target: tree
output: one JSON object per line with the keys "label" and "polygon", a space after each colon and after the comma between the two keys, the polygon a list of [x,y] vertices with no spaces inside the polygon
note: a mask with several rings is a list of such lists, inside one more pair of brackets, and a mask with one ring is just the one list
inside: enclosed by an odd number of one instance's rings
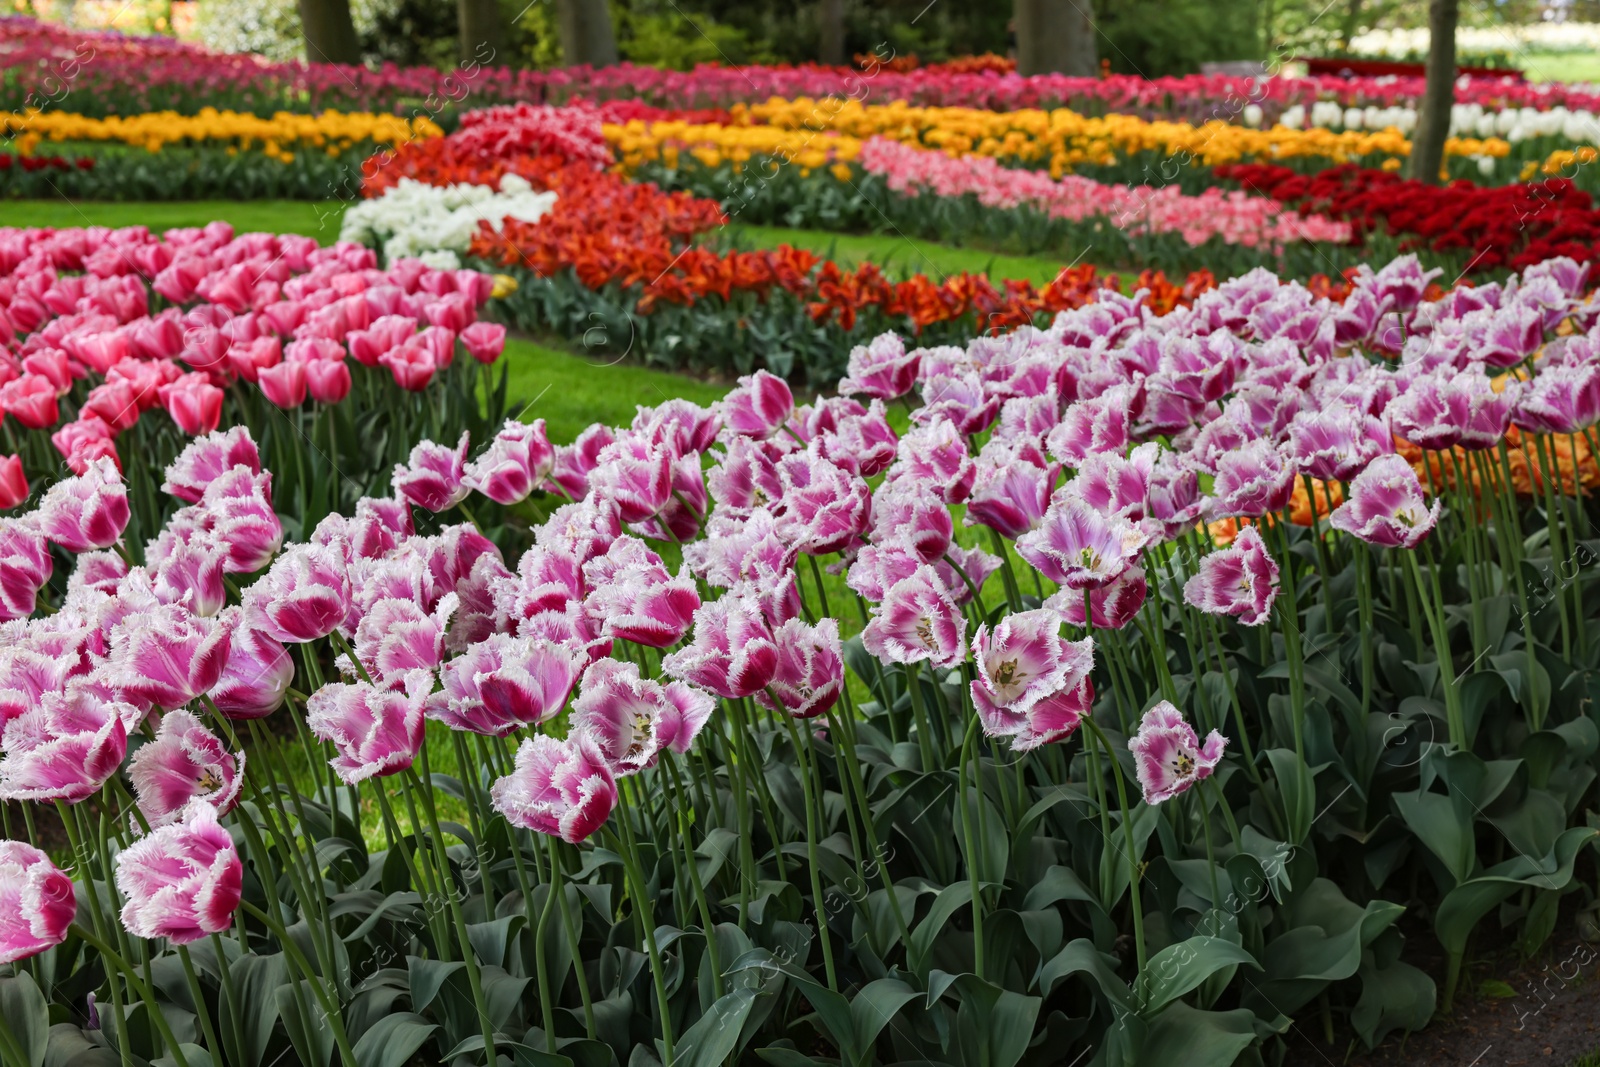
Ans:
{"label": "tree", "polygon": [[348,0],[298,0],[302,31],[308,62],[323,62],[358,64],[361,60],[360,48],[350,11]]}
{"label": "tree", "polygon": [[831,65],[843,65],[846,60],[844,16],[844,7],[843,0],[819,0],[818,7],[819,37],[819,61]]}
{"label": "tree", "polygon": [[470,61],[483,65],[504,65],[509,57],[505,55],[506,47],[497,0],[457,0],[458,33],[460,57],[464,63]]}
{"label": "tree", "polygon": [[1084,77],[1097,75],[1097,58],[1091,0],[1016,0],[1014,6],[1018,72],[1022,74],[1059,73]]}
{"label": "tree", "polygon": [[558,7],[559,27],[564,60],[567,65],[609,66],[618,63],[617,45],[607,0],[559,0]]}
{"label": "tree", "polygon": [[1426,63],[1426,84],[1412,141],[1409,175],[1427,184],[1438,184],[1453,107],[1456,70],[1455,36],[1459,15],[1459,0],[1429,0],[1430,45]]}

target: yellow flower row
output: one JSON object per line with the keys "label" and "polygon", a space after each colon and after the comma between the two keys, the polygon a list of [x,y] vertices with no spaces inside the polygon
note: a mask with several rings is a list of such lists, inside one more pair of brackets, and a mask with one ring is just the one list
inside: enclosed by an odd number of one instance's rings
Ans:
{"label": "yellow flower row", "polygon": [[[878,106],[836,99],[817,101],[803,98],[734,107],[735,126],[701,126],[671,122],[607,127],[606,134],[627,167],[658,159],[671,163],[675,151],[687,151],[706,163],[742,162],[754,156],[782,155],[805,167],[816,167],[828,160],[853,158],[862,139],[880,136],[957,156],[974,154],[1044,166],[1057,178],[1081,165],[1108,165],[1144,151],[1206,167],[1230,162],[1315,157],[1343,163],[1376,155],[1409,156],[1410,142],[1396,130],[1370,131],[1293,130],[1285,127],[1257,130],[1214,120],[1198,127],[1182,122],[1150,121],[1127,115],[1089,117],[1064,109],[1049,111],[1028,109],[1005,113],[965,108],[923,108],[900,102]],[[1505,157],[1511,146],[1501,139],[1451,138],[1446,147],[1447,155]]]}
{"label": "yellow flower row", "polygon": [[43,140],[57,142],[80,141],[121,143],[155,152],[172,144],[220,144],[233,149],[248,149],[258,145],[268,156],[287,156],[291,148],[317,148],[335,155],[355,146],[370,143],[385,145],[442,136],[444,131],[425,115],[412,120],[389,114],[326,111],[315,116],[280,112],[269,118],[243,113],[206,108],[191,117],[169,111],[99,118],[58,111],[0,112],[0,134],[14,135],[18,150],[27,155]]}

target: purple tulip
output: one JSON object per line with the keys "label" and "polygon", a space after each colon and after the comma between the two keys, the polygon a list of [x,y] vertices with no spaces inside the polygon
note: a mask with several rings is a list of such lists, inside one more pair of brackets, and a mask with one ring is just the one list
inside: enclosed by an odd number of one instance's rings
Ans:
{"label": "purple tulip", "polygon": [[[1121,629],[1137,616],[1148,594],[1148,585],[1145,570],[1137,565],[1131,567],[1108,585],[1088,590],[1090,621],[1094,629]],[[1083,592],[1068,589],[1058,592],[1045,601],[1044,607],[1058,611],[1066,621],[1080,627],[1085,625]]]}
{"label": "purple tulip", "polygon": [[236,758],[216,735],[205,728],[194,715],[183,709],[164,714],[154,739],[138,748],[129,762],[128,772],[140,810],[152,829],[178,821],[189,802],[198,799],[214,807],[219,815],[226,814],[235,805],[243,783],[244,754]]}
{"label": "purple tulip", "polygon": [[1211,776],[1222,757],[1228,739],[1215,730],[1211,731],[1203,745],[1193,729],[1171,703],[1162,701],[1145,712],[1137,733],[1127,743],[1134,756],[1137,775],[1145,802],[1153,806],[1174,798],[1186,791],[1199,781]]}
{"label": "purple tulip", "polygon": [[27,618],[35,609],[38,593],[49,580],[53,569],[52,559],[48,543],[30,522],[14,519],[0,519],[0,623]]}
{"label": "purple tulip", "polygon": [[411,450],[408,465],[397,465],[391,478],[396,492],[414,504],[436,514],[449,509],[465,498],[470,488],[463,483],[466,457],[469,445],[469,436],[465,431],[454,449],[429,441],[422,441]]}
{"label": "purple tulip", "polygon": [[1046,446],[1051,456],[1071,468],[1077,468],[1089,455],[1101,452],[1122,452],[1129,440],[1130,415],[1140,388],[1133,385],[1116,385],[1093,399],[1078,400],[1068,405],[1055,428],[1048,435]]}
{"label": "purple tulip", "polygon": [[1058,495],[1045,515],[1043,524],[1016,541],[1018,553],[1050,580],[1076,590],[1095,588],[1109,584],[1131,565],[1147,542],[1147,535],[1136,525],[1116,516],[1105,514],[1075,496]]}
{"label": "purple tulip", "polygon": [[164,937],[179,946],[228,929],[242,896],[243,865],[230,834],[219,824],[217,811],[205,802],[195,802],[181,816],[181,820],[156,830],[117,855],[116,887],[126,902],[120,915],[125,929],[137,936],[147,938]]}
{"label": "purple tulip", "polygon": [[689,628],[701,601],[693,580],[685,577],[672,578],[658,555],[635,537],[618,537],[605,554],[591,560],[583,566],[583,583],[590,591],[584,602],[585,611],[600,624],[602,634],[660,649],[674,645]]}
{"label": "purple tulip", "polygon": [[882,472],[893,462],[897,452],[898,436],[888,422],[882,400],[873,399],[863,414],[840,418],[835,428],[820,432],[813,439],[819,454],[843,469],[867,478]]}
{"label": "purple tulip", "polygon": [[295,673],[295,664],[282,644],[257,628],[244,624],[240,618],[243,609],[235,607],[224,611],[231,624],[229,650],[224,670],[209,695],[217,710],[229,719],[248,719],[264,717],[282,705]]}
{"label": "purple tulip", "polygon": [[962,435],[969,436],[984,432],[998,415],[1003,398],[988,393],[981,377],[973,370],[954,375],[940,375],[923,380],[921,387],[923,404],[911,414],[912,422],[925,424],[943,419],[949,420]]}
{"label": "purple tulip", "polygon": [[1219,457],[1213,486],[1212,517],[1257,517],[1282,510],[1288,505],[1293,495],[1296,472],[1281,450],[1267,440],[1258,438]]}
{"label": "purple tulip", "polygon": [[717,405],[725,427],[732,434],[761,439],[771,437],[789,420],[794,408],[792,392],[786,382],[763,369],[752,375],[741,377],[735,389],[729,392]]}
{"label": "purple tulip", "polygon": [[1330,404],[1319,410],[1300,411],[1289,425],[1287,452],[1300,472],[1321,480],[1346,482],[1353,478],[1376,457],[1393,452],[1393,435],[1384,419],[1366,414],[1341,404]]}
{"label": "purple tulip", "polygon": [[579,731],[563,741],[542,734],[525,740],[517,752],[513,772],[493,784],[491,791],[492,805],[514,825],[560,838],[571,844],[578,844],[602,827],[618,801],[615,779],[593,738]]}
{"label": "purple tulip", "polygon": [[1436,450],[1459,446],[1472,451],[1495,447],[1504,435],[1520,396],[1522,383],[1509,380],[1498,393],[1480,367],[1469,367],[1448,377],[1429,375],[1417,378],[1386,410],[1396,434],[1419,447]]}
{"label": "purple tulip", "polygon": [[946,505],[922,483],[912,482],[899,483],[885,482],[879,489],[872,509],[874,524],[869,540],[875,543],[897,541],[913,548],[924,563],[932,563],[943,557],[951,545],[954,532],[954,519]]}
{"label": "purple tulip", "polygon": [[783,712],[797,718],[812,718],[826,714],[839,699],[845,683],[841,644],[836,620],[824,617],[814,626],[797,619],[788,620],[774,634],[779,656],[777,671],[767,689],[757,695],[757,700],[770,710]]}
{"label": "purple tulip", "polygon": [[50,540],[75,553],[107,548],[117,543],[130,517],[126,488],[115,463],[109,457],[91,461],[80,475],[58,482],[47,491],[40,503],[36,515],[40,531]]}
{"label": "purple tulip", "polygon": [[350,786],[370,778],[395,774],[410,767],[424,740],[424,704],[433,681],[426,671],[415,671],[404,680],[404,689],[380,689],[368,683],[334,683],[323,686],[307,699],[307,726],[316,737],[333,745],[337,755],[329,762],[339,777]]}
{"label": "purple tulip", "polygon": [[1136,446],[1127,457],[1110,452],[1096,453],[1086,457],[1078,469],[1076,476],[1059,491],[1062,496],[1075,496],[1096,509],[1137,523],[1143,519],[1150,478],[1161,447],[1156,442]]}
{"label": "purple tulip", "polygon": [[1600,364],[1588,362],[1543,368],[1522,392],[1511,420],[1520,428],[1537,433],[1575,434],[1600,421]]}
{"label": "purple tulip", "polygon": [[528,424],[509,419],[485,452],[464,467],[463,484],[502,505],[511,505],[521,501],[542,484],[552,470],[554,451],[546,435],[544,419]]}
{"label": "purple tulip", "polygon": [[909,392],[916,383],[922,350],[906,352],[903,340],[895,333],[884,333],[875,338],[867,346],[857,346],[850,352],[846,377],[839,382],[839,393],[862,395],[887,401],[895,399]]}
{"label": "purple tulip", "polygon": [[46,853],[24,841],[0,840],[0,964],[10,964],[35,955],[63,942],[76,915],[76,896],[71,876],[54,866]]}
{"label": "purple tulip", "polygon": [[882,601],[861,634],[866,650],[881,661],[888,663],[912,664],[926,660],[939,668],[949,668],[962,661],[966,655],[965,619],[944,584],[932,567],[924,565],[886,590]]}
{"label": "purple tulip", "polygon": [[705,603],[695,612],[692,643],[662,660],[662,669],[672,676],[709,690],[719,696],[734,699],[758,693],[770,683],[776,671],[778,654],[768,623],[757,606],[744,597],[728,594],[717,600]]}
{"label": "purple tulip", "polygon": [[1430,510],[1415,470],[1402,456],[1390,455],[1375,460],[1351,483],[1349,497],[1330,517],[1330,525],[1369,543],[1383,546],[1413,548],[1422,541],[1437,523],[1442,503],[1436,498]]}
{"label": "purple tulip", "polygon": [[104,698],[91,687],[74,685],[63,692],[43,692],[35,705],[7,722],[0,743],[0,799],[78,802],[94,794],[118,770],[126,753],[128,723],[137,723],[142,716],[133,706]]}
{"label": "purple tulip", "polygon": [[346,561],[337,547],[301,543],[294,546],[277,559],[269,570],[249,588],[244,599],[244,623],[283,643],[303,643],[327,636],[344,622],[351,605],[351,587]]}
{"label": "purple tulip", "polygon": [[719,515],[745,515],[756,509],[770,506],[782,495],[783,489],[776,466],[786,453],[781,444],[775,441],[759,441],[751,438],[735,437],[727,441],[723,453],[712,453],[717,458],[707,478],[711,495],[716,501]]}
{"label": "purple tulip", "polygon": [[660,512],[670,500],[673,487],[674,456],[665,446],[652,442],[643,435],[628,431],[619,435],[615,441],[602,449],[588,478],[590,492],[606,499],[615,505],[623,522],[634,523],[648,519]]}
{"label": "purple tulip", "polygon": [[969,454],[966,440],[950,420],[943,419],[912,429],[899,442],[896,462],[889,475],[889,481],[897,483],[911,481],[923,484],[948,504],[962,503],[970,493],[976,477],[976,466]]}
{"label": "purple tulip", "polygon": [[1078,727],[1092,702],[1093,641],[1068,642],[1060,637],[1061,616],[1053,610],[1040,609],[1007,616],[991,630],[986,625],[980,626],[972,641],[977,677],[970,684],[971,696],[984,733],[992,737],[1008,737],[1019,752],[1068,738]]}
{"label": "purple tulip", "polygon": [[1515,366],[1536,352],[1544,342],[1544,318],[1536,308],[1520,305],[1478,313],[1486,316],[1481,333],[1476,336],[1470,350],[1470,358],[1498,368]]}
{"label": "purple tulip", "polygon": [[1416,255],[1407,255],[1397,258],[1386,265],[1371,279],[1370,286],[1380,301],[1387,300],[1398,310],[1403,312],[1412,310],[1421,303],[1428,284],[1444,272],[1439,267],[1423,273]]}
{"label": "purple tulip", "polygon": [[572,706],[572,732],[591,737],[614,775],[626,776],[652,766],[665,748],[685,754],[715,708],[715,700],[707,693],[678,681],[660,682],[641,677],[637,665],[601,658],[587,668]]}
{"label": "purple tulip", "polygon": [[213,480],[237,466],[247,466],[252,474],[259,473],[261,468],[258,450],[246,427],[237,426],[225,431],[216,431],[192,441],[166,469],[162,490],[191,504],[199,502]]}
{"label": "purple tulip", "polygon": [[653,442],[665,446],[678,457],[705,453],[715,442],[721,427],[721,418],[716,410],[701,407],[686,399],[672,398],[653,408],[639,407],[631,426],[632,430],[643,434]]}
{"label": "purple tulip", "polygon": [[1184,586],[1184,601],[1206,613],[1237,616],[1243,625],[1257,626],[1268,620],[1278,592],[1279,569],[1255,526],[1244,526],[1228,547],[1208,554],[1200,562],[1199,571]]}
{"label": "purple tulip", "polygon": [[446,664],[442,671],[443,691],[429,698],[427,715],[456,729],[492,736],[505,737],[521,728],[545,722],[560,713],[585,664],[571,649],[547,640],[495,633]]}

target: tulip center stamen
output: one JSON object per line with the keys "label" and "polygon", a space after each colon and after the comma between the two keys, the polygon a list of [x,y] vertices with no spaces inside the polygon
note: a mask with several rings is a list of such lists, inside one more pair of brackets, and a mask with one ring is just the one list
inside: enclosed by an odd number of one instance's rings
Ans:
{"label": "tulip center stamen", "polygon": [[928,616],[921,616],[918,621],[915,630],[916,636],[925,647],[932,649],[936,648],[932,627],[932,619]]}
{"label": "tulip center stamen", "polygon": [[210,766],[203,768],[197,780],[197,784],[201,790],[208,792],[216,791],[222,787],[224,783],[221,777],[214,768]]}
{"label": "tulip center stamen", "polygon": [[1176,773],[1181,776],[1186,776],[1192,773],[1195,768],[1195,760],[1187,754],[1179,752],[1173,762]]}
{"label": "tulip center stamen", "polygon": [[999,664],[995,672],[995,681],[998,686],[1011,686],[1016,679],[1017,667],[1017,660],[1011,659]]}

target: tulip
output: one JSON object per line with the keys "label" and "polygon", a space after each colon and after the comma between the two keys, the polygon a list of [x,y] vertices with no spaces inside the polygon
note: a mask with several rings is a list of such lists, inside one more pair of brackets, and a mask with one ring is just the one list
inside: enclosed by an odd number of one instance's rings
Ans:
{"label": "tulip", "polygon": [[1295,481],[1295,470],[1281,450],[1265,439],[1258,438],[1224,454],[1218,459],[1210,513],[1215,517],[1257,517],[1284,509],[1292,498]]}
{"label": "tulip", "polygon": [[233,607],[226,610],[226,620],[230,625],[230,643],[224,669],[209,693],[210,699],[220,713],[230,719],[248,719],[264,717],[282,705],[295,674],[294,662],[283,645],[257,628],[244,624],[241,618],[242,609]]}
{"label": "tulip", "polygon": [[434,355],[425,345],[417,341],[410,341],[385,352],[378,357],[378,363],[390,370],[396,384],[405,390],[415,392],[423,390],[431,380],[437,368]]}
{"label": "tulip", "polygon": [[226,548],[225,572],[243,574],[255,573],[271,561],[282,545],[283,527],[271,504],[271,472],[253,472],[245,464],[238,464],[215,478],[206,488],[199,506],[207,517],[211,531]]}
{"label": "tulip", "polygon": [[1149,484],[1160,446],[1153,442],[1135,447],[1128,456],[1107,452],[1091,454],[1084,459],[1075,476],[1062,490],[1062,494],[1076,496],[1098,510],[1134,522],[1142,522]]}
{"label": "tulip", "polygon": [[588,473],[588,487],[590,492],[606,498],[615,504],[622,520],[629,523],[640,522],[652,517],[662,510],[671,498],[673,483],[673,456],[667,449],[636,433],[624,432],[598,453],[596,465]]}
{"label": "tulip", "polygon": [[305,375],[308,392],[314,401],[324,404],[334,404],[342,402],[351,390],[352,380],[349,368],[342,360],[321,359],[305,364]]}
{"label": "tulip", "polygon": [[192,613],[202,616],[214,616],[226,603],[227,593],[224,576],[227,550],[213,534],[199,527],[169,524],[146,549],[146,559],[153,578],[153,594],[164,603],[182,604]]}
{"label": "tulip", "polygon": [[821,433],[814,439],[820,455],[844,469],[865,478],[871,477],[887,469],[896,456],[898,437],[887,420],[882,401],[874,399],[865,413],[840,419],[836,428]]}
{"label": "tulip", "polygon": [[596,557],[583,565],[583,584],[590,589],[583,608],[599,625],[603,635],[662,649],[677,643],[688,629],[701,602],[693,581],[685,577],[673,578],[655,553],[636,538],[624,536],[614,541],[604,554]]}
{"label": "tulip", "polygon": [[1047,607],[1007,616],[991,630],[982,624],[972,640],[977,676],[968,686],[982,727],[986,735],[1010,737],[1014,748],[1020,751],[1063,740],[1076,730],[1092,704],[1093,688],[1089,678],[1093,663],[1093,641],[1068,642],[1060,637],[1061,615]]}
{"label": "tulip", "polygon": [[160,401],[183,432],[191,435],[208,434],[215,430],[220,420],[223,393],[202,374],[188,374],[175,383],[161,386],[158,392]]}
{"label": "tulip", "polygon": [[973,493],[967,502],[966,523],[984,525],[1013,540],[1038,527],[1043,520],[1060,470],[1059,465],[1049,461],[1034,443],[1029,442],[1014,445],[995,437],[979,454]]}
{"label": "tulip", "polygon": [[584,663],[569,649],[548,640],[495,633],[446,664],[442,672],[443,691],[428,700],[427,715],[456,729],[503,738],[524,727],[546,722],[561,712]]}
{"label": "tulip", "polygon": [[1075,590],[1092,589],[1107,585],[1130,567],[1149,538],[1140,528],[1127,520],[1100,512],[1075,495],[1057,497],[1048,510],[1040,527],[1024,535],[1016,543],[1018,553],[1050,580]]}
{"label": "tulip", "polygon": [[777,666],[777,649],[767,623],[756,606],[745,599],[730,594],[715,601],[705,603],[695,612],[692,643],[665,657],[661,666],[666,673],[729,699],[749,696],[762,690],[773,679]]}
{"label": "tulip", "polygon": [[615,440],[610,428],[595,423],[580,433],[572,446],[556,447],[552,467],[551,482],[572,501],[582,501],[588,494],[588,476],[598,461],[599,454]]}
{"label": "tulip", "polygon": [[256,384],[262,371],[279,365],[282,361],[282,341],[276,336],[259,336],[244,344],[235,344],[228,349],[226,355],[227,365],[230,371],[242,380]]}
{"label": "tulip", "polygon": [[1100,452],[1121,452],[1129,441],[1130,412],[1139,390],[1134,385],[1117,385],[1092,399],[1079,400],[1067,406],[1057,425],[1048,435],[1046,446],[1050,455],[1072,469],[1078,467],[1088,455]]}
{"label": "tulip", "polygon": [[57,386],[47,378],[33,373],[27,373],[0,386],[0,410],[11,415],[21,425],[30,429],[43,429],[54,425],[59,419]]}
{"label": "tulip", "polygon": [[35,955],[63,942],[76,915],[76,895],[71,877],[54,865],[45,852],[25,842],[6,840],[0,842],[0,964],[12,964]]}
{"label": "tulip", "polygon": [[838,552],[855,541],[865,529],[870,517],[872,501],[871,493],[864,479],[809,451],[785,457],[777,466],[783,495],[774,510],[780,536],[801,553],[816,556]]}
{"label": "tulip", "polygon": [[92,464],[101,459],[108,459],[120,474],[120,461],[113,443],[110,428],[96,416],[84,415],[74,422],[65,424],[51,436],[52,443],[65,458],[68,466],[75,474],[83,475]]}
{"label": "tulip", "polygon": [[658,512],[648,518],[632,524],[631,529],[642,536],[663,541],[670,540],[680,544],[694,540],[709,506],[701,460],[699,454],[691,453],[675,460],[671,465],[671,476],[668,498]]}
{"label": "tulip", "polygon": [[128,772],[139,808],[152,830],[178,821],[189,802],[198,799],[214,807],[220,816],[233,808],[242,787],[244,755],[234,756],[217,736],[205,728],[191,712],[177,709],[164,714],[154,739],[138,748],[129,762]]}
{"label": "tulip", "polygon": [[220,678],[229,650],[230,620],[202,618],[177,603],[130,616],[113,628],[110,659],[105,678],[125,701],[171,709],[182,707],[211,689]]}
{"label": "tulip", "polygon": [[1386,420],[1343,406],[1329,405],[1318,411],[1302,411],[1295,416],[1289,427],[1288,454],[1301,472],[1323,481],[1349,481],[1377,456],[1393,452],[1393,437]]}
{"label": "tulip", "polygon": [[1162,701],[1145,712],[1137,732],[1127,743],[1134,756],[1136,770],[1145,803],[1154,806],[1176,797],[1213,773],[1223,754],[1228,739],[1215,730],[1211,731],[1202,746],[1195,731],[1170,702]]}
{"label": "tulip", "polygon": [[35,609],[39,592],[49,580],[54,566],[47,542],[30,523],[17,519],[0,519],[0,623],[29,617]]}
{"label": "tulip", "polygon": [[96,793],[119,768],[126,753],[128,722],[137,722],[141,715],[131,705],[106,698],[86,687],[70,687],[64,692],[43,692],[35,704],[7,722],[0,740],[0,800],[78,802]]}
{"label": "tulip", "polygon": [[653,766],[664,749],[686,753],[714,710],[715,700],[708,694],[676,680],[664,684],[641,676],[637,665],[601,658],[586,668],[572,710],[572,731],[592,739],[614,775],[625,776]]}
{"label": "tulip", "polygon": [[370,778],[391,775],[410,768],[424,739],[424,704],[433,680],[427,671],[414,671],[404,679],[403,689],[382,689],[365,682],[352,684],[334,683],[323,686],[307,699],[307,726],[316,737],[333,745],[337,754],[329,763],[343,782],[353,786]]}
{"label": "tulip", "polygon": [[516,755],[513,772],[492,784],[491,793],[492,805],[515,826],[558,837],[571,844],[579,844],[602,826],[617,803],[617,789],[613,775],[593,739],[581,731],[561,741],[543,734],[524,740]]}
{"label": "tulip", "polygon": [[162,490],[189,503],[199,503],[208,485],[235,466],[247,466],[252,474],[260,473],[261,463],[257,448],[246,426],[237,426],[225,431],[214,432],[190,442],[166,470]]}
{"label": "tulip", "polygon": [[412,503],[434,513],[445,511],[462,501],[470,490],[464,483],[465,459],[469,444],[469,436],[465,431],[454,449],[429,441],[423,441],[410,450],[409,465],[396,465],[392,479],[395,490]]}
{"label": "tulip", "polygon": [[1278,593],[1279,569],[1255,526],[1244,526],[1227,548],[1210,553],[1201,560],[1199,570],[1184,586],[1184,600],[1207,614],[1236,616],[1244,626],[1258,626],[1267,620]]}
{"label": "tulip", "polygon": [[653,442],[668,447],[676,456],[705,453],[715,442],[721,427],[721,418],[715,409],[703,408],[685,399],[673,397],[654,408],[639,407],[631,426],[633,430],[644,434]]}
{"label": "tulip", "polygon": [[968,453],[966,440],[947,418],[913,429],[900,439],[896,463],[890,474],[890,481],[910,480],[922,483],[937,494],[945,503],[956,504],[963,502],[970,493],[976,477],[976,465]]}
{"label": "tulip", "polygon": [[273,366],[260,368],[257,377],[258,384],[264,396],[273,404],[284,409],[294,409],[304,403],[307,393],[307,383],[306,366],[305,362],[284,361]]}
{"label": "tulip", "polygon": [[[114,435],[123,432],[133,425],[147,405],[144,400],[146,392],[126,380],[108,380],[92,388],[82,406],[81,413],[95,416],[103,421],[111,430]],[[149,389],[151,402],[156,399],[156,388],[152,385]]]}
{"label": "tulip", "polygon": [[1458,446],[1471,450],[1494,448],[1503,437],[1521,394],[1522,382],[1508,381],[1498,392],[1481,367],[1470,367],[1447,377],[1430,374],[1417,379],[1386,408],[1396,435],[1425,449],[1443,449]]}
{"label": "tulip", "polygon": [[1435,499],[1430,510],[1415,470],[1401,456],[1391,455],[1376,459],[1351,483],[1348,498],[1328,519],[1332,526],[1370,544],[1391,547],[1415,548],[1437,524],[1442,501]]}
{"label": "tulip", "polygon": [[483,364],[492,364],[498,359],[504,348],[506,340],[506,328],[502,325],[477,320],[459,331],[458,338],[472,358]]}
{"label": "tulip", "polygon": [[103,458],[90,463],[83,474],[58,482],[47,491],[38,508],[37,519],[40,533],[72,553],[112,547],[119,541],[130,516],[126,488],[114,464]]}
{"label": "tulip", "polygon": [[796,718],[813,718],[828,713],[840,697],[845,683],[841,644],[836,620],[824,617],[814,626],[792,617],[775,631],[774,638],[778,651],[777,669],[769,686],[755,697],[770,710],[784,712]]}
{"label": "tulip", "polygon": [[[1143,567],[1134,565],[1108,585],[1088,590],[1090,621],[1094,629],[1120,629],[1136,618],[1148,594],[1147,578]],[[1058,611],[1067,622],[1080,627],[1085,626],[1084,597],[1081,592],[1069,589],[1058,592],[1045,601],[1044,607]]]}
{"label": "tulip", "polygon": [[450,619],[459,603],[454,592],[444,595],[431,614],[413,600],[390,597],[379,599],[363,615],[356,629],[354,643],[356,657],[374,681],[384,682],[400,679],[414,669],[433,670],[439,666],[444,652],[444,639]]}
{"label": "tulip", "polygon": [[464,467],[463,485],[507,506],[520,502],[541,485],[552,470],[555,454],[546,434],[544,419],[539,419],[530,424],[509,419],[486,451]]}
{"label": "tulip", "polygon": [[876,609],[861,635],[866,650],[881,661],[888,663],[912,664],[926,660],[941,669],[952,667],[966,657],[965,620],[947,589],[932,568],[924,565],[886,590],[883,602]]}
{"label": "tulip", "polygon": [[1512,418],[1519,427],[1538,433],[1576,434],[1600,421],[1600,364],[1588,363],[1543,368],[1523,392]]}
{"label": "tulip", "polygon": [[260,630],[275,640],[286,643],[303,643],[327,636],[343,622],[349,611],[351,592],[346,562],[338,549],[326,545],[302,544],[294,546],[277,559],[269,570],[249,588],[245,596],[243,624]]}
{"label": "tulip", "polygon": [[120,915],[124,927],[137,937],[166,938],[174,945],[184,945],[227,930],[242,897],[243,864],[230,834],[219,823],[217,810],[203,801],[195,801],[174,820],[118,854],[115,874],[117,889],[126,902]]}
{"label": "tulip", "polygon": [[717,460],[711,469],[708,480],[710,490],[717,502],[718,512],[725,515],[744,514],[773,503],[782,495],[783,487],[777,471],[777,463],[784,453],[777,443],[733,436],[720,455],[713,453]]}
{"label": "tulip", "polygon": [[[915,550],[923,562],[932,563],[943,557],[951,545],[954,532],[954,520],[948,508],[923,483],[898,483],[886,482],[880,488],[873,505],[873,527],[870,540],[876,543],[895,541],[909,545]],[[780,536],[788,532],[786,527],[779,527]]]}
{"label": "tulip", "polygon": [[846,377],[839,382],[839,392],[866,396],[887,401],[895,399],[910,391],[916,381],[922,350],[906,352],[903,340],[895,333],[886,333],[874,338],[867,346],[856,346],[850,353]]}
{"label": "tulip", "polygon": [[717,405],[726,429],[732,434],[762,439],[772,436],[789,420],[794,408],[793,396],[787,382],[761,369],[753,375],[741,377],[735,389],[729,392]]}
{"label": "tulip", "polygon": [[913,575],[925,562],[923,555],[907,536],[896,535],[862,547],[849,567],[846,579],[847,585],[866,600],[876,603],[883,601],[892,587],[898,582]]}

